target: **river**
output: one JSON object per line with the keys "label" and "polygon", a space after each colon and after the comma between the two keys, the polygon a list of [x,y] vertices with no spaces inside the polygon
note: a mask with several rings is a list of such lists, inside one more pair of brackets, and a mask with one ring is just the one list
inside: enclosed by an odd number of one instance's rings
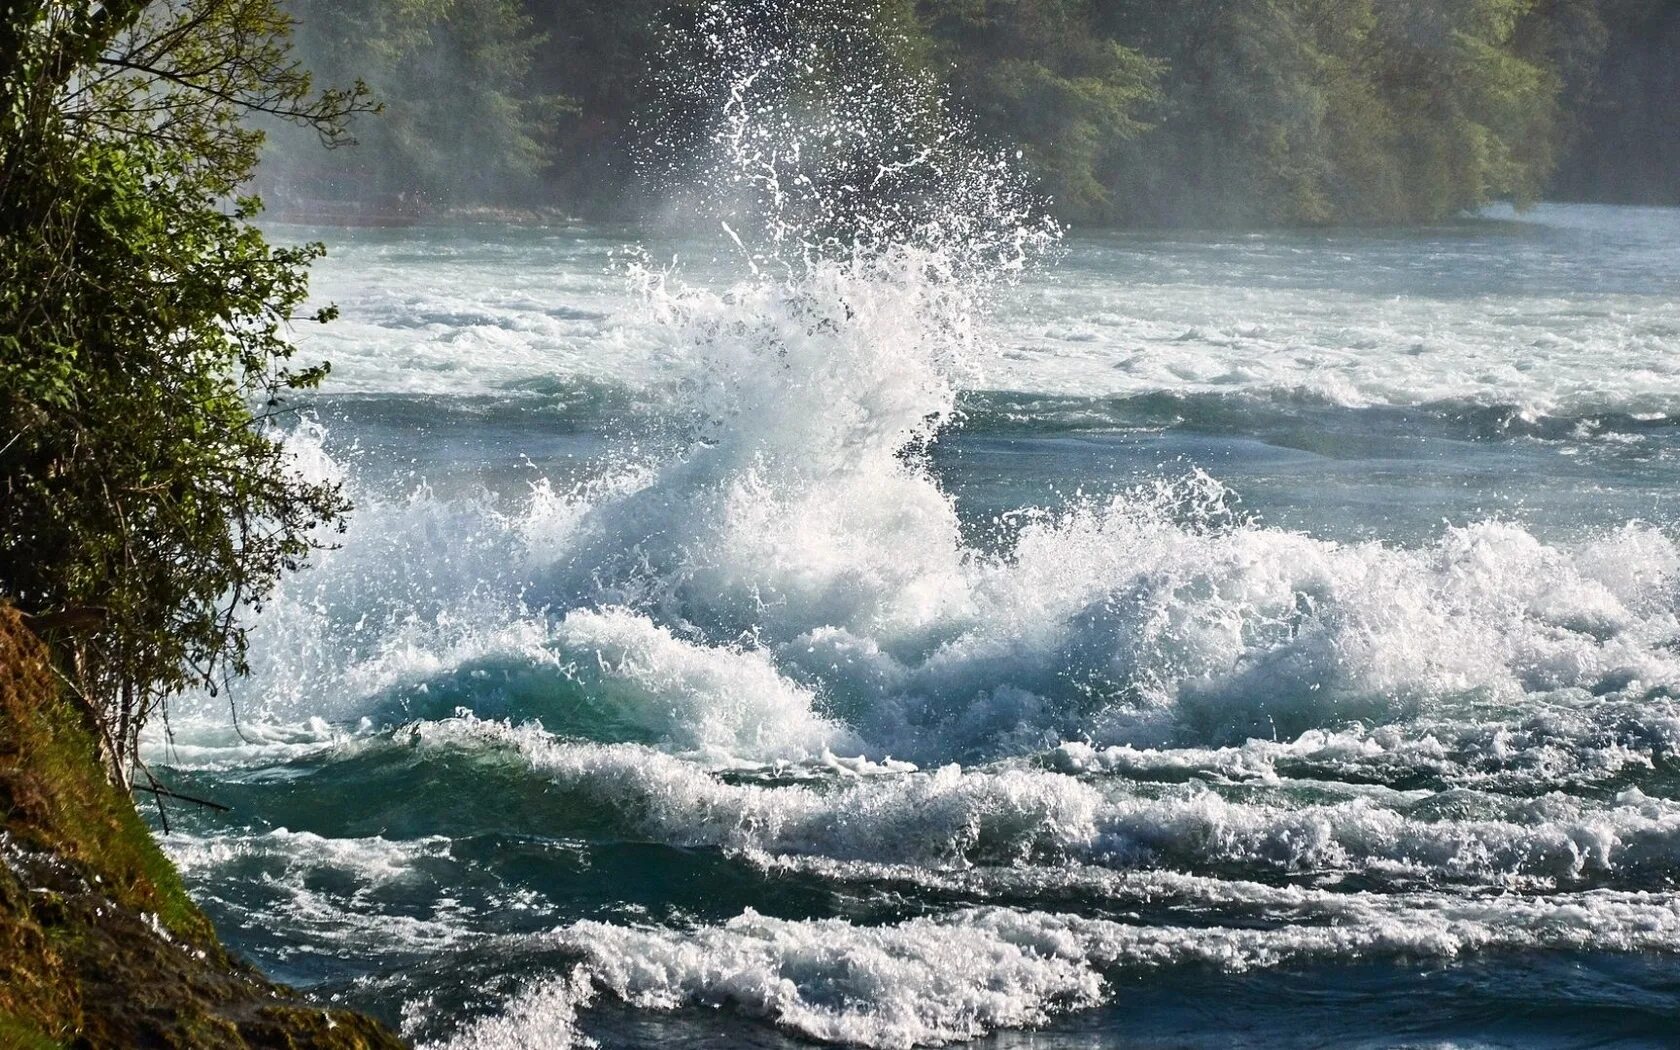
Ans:
{"label": "river", "polygon": [[301,359],[331,358],[335,370],[288,435],[301,471],[342,481],[357,505],[348,530],[268,603],[255,625],[252,676],[227,695],[181,700],[150,756],[182,791],[232,805],[231,813],[179,808],[163,841],[230,945],[276,977],[383,1016],[436,1046],[795,1046],[813,1039],[886,1048],[976,1039],[985,1047],[1673,1046],[1680,984],[1680,211],[1546,205],[1416,231],[1073,235],[1019,281],[992,288],[959,353],[923,330],[943,301],[906,283],[742,284],[727,240],[603,225],[275,231],[330,242],[313,287],[344,319],[298,332]]}

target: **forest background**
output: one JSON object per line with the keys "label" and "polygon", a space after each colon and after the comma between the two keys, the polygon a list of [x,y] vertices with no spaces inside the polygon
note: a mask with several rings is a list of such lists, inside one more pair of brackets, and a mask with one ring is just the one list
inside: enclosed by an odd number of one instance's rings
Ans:
{"label": "forest background", "polygon": [[[959,109],[999,148],[1018,149],[1063,219],[1086,225],[1209,227],[1433,222],[1501,200],[1523,206],[1541,199],[1680,205],[1680,2],[1654,0],[866,0],[866,16],[897,59],[945,82]],[[366,79],[385,112],[356,122],[356,147],[331,152],[302,148],[307,132],[279,127],[271,137],[259,187],[283,212],[325,201],[422,200],[428,208],[538,205],[588,217],[628,217],[659,203],[636,164],[652,125],[682,120],[660,71],[677,63],[699,0],[287,0],[301,56],[325,83]],[[797,18],[764,4],[766,18]]]}

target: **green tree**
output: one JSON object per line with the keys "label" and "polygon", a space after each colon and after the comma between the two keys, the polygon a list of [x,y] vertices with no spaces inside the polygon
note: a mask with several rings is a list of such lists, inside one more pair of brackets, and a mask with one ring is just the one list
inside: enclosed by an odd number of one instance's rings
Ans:
{"label": "green tree", "polygon": [[[1569,146],[1553,185],[1554,193],[1566,199],[1654,205],[1680,205],[1680,57],[1680,5],[1662,0],[1552,0],[1565,11],[1554,34],[1538,43],[1561,52],[1568,85],[1566,105],[1571,116]],[[1591,48],[1596,32],[1599,49]]]}
{"label": "green tree", "polygon": [[1126,144],[1109,179],[1131,191],[1117,194],[1111,218],[1124,222],[1224,225],[1250,223],[1429,222],[1503,198],[1526,204],[1536,199],[1553,165],[1562,136],[1560,50],[1544,43],[1550,10],[1527,0],[1222,0],[1196,5],[1148,0],[1109,9],[1105,25],[1116,36],[1169,63],[1158,130]]}
{"label": "green tree", "polygon": [[1157,84],[1163,65],[1103,33],[1095,20],[1098,5],[1088,0],[943,0],[918,5],[928,32],[938,44],[939,59],[948,66],[954,95],[988,137],[1020,145],[1024,160],[1064,215],[1080,219],[1100,215],[1108,208],[1115,186],[1104,180],[1104,170],[1117,146],[1148,129],[1140,114],[1144,106],[1158,100]]}
{"label": "green tree", "polygon": [[1517,50],[1518,28],[1533,9],[1532,0],[1436,0],[1379,8],[1375,45],[1386,61],[1384,71],[1398,128],[1396,160],[1407,190],[1404,217],[1429,220],[1504,198],[1523,206],[1535,202],[1555,163],[1561,125],[1558,97],[1563,84],[1556,71]]}
{"label": "green tree", "polygon": [[542,91],[571,100],[574,104],[554,121],[548,188],[554,199],[595,214],[622,212],[627,201],[638,197],[637,150],[640,141],[653,130],[655,112],[666,104],[659,74],[661,66],[672,59],[672,39],[682,39],[676,30],[691,24],[698,3],[693,0],[580,0],[565,4],[531,3],[527,6],[545,43],[536,57],[534,75]]}
{"label": "green tree", "polygon": [[547,42],[518,0],[285,0],[285,10],[297,20],[296,49],[317,73],[339,83],[363,78],[383,104],[380,114],[355,121],[356,148],[328,153],[309,149],[307,129],[277,128],[264,159],[263,183],[279,194],[350,199],[409,192],[443,204],[492,202],[529,196],[553,157],[549,141],[559,116],[570,106],[564,98],[541,91],[531,77],[536,54]]}
{"label": "green tree", "polygon": [[175,3],[39,1],[12,5],[0,29],[0,458],[0,592],[59,641],[64,672],[101,736],[113,777],[127,780],[142,726],[170,695],[245,671],[243,613],[316,546],[319,525],[336,521],[346,508],[337,487],[303,478],[290,467],[274,423],[288,392],[318,384],[327,366],[293,368],[286,331],[304,302],[307,264],[321,248],[273,248],[250,223],[257,202],[227,197],[250,175],[262,137],[241,121],[253,113],[296,122],[331,142],[342,138],[344,117],[366,105],[361,90],[318,92],[285,48],[290,22],[266,0],[183,0]]}

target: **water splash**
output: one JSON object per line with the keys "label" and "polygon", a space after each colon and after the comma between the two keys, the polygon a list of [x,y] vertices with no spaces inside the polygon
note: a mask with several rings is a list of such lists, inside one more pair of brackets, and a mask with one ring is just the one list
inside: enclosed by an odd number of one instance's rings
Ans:
{"label": "water splash", "polygon": [[[1572,703],[1580,696],[1651,697],[1680,684],[1670,592],[1680,556],[1661,531],[1636,525],[1571,549],[1545,546],[1519,527],[1492,522],[1451,531],[1425,549],[1341,545],[1260,527],[1242,517],[1218,481],[1202,473],[1049,512],[1025,510],[1000,523],[996,549],[976,550],[920,453],[955,421],[957,393],[991,295],[1056,245],[1057,230],[1006,158],[978,144],[924,73],[848,5],[716,4],[701,12],[670,90],[687,101],[709,165],[686,199],[742,256],[733,282],[694,285],[644,254],[625,270],[631,289],[659,330],[665,382],[694,424],[681,453],[569,490],[540,481],[520,508],[485,497],[440,499],[423,485],[402,501],[364,501],[351,543],[293,582],[270,613],[254,660],[270,716],[439,717],[464,704],[485,715],[536,717],[571,734],[652,743],[714,763],[817,760],[829,752],[936,763],[1034,753],[1071,741],[1107,748],[1224,745],[1437,716],[1471,704]],[[330,471],[315,428],[295,440],[314,471]]]}
{"label": "water splash", "polygon": [[1054,245],[1060,230],[1007,151],[984,143],[949,103],[939,80],[886,7],[866,0],[843,0],[830,4],[765,0],[707,5],[671,49],[683,59],[664,72],[663,85],[679,115],[654,136],[643,169],[665,183],[689,175],[679,198],[723,229],[753,273],[799,280],[821,262],[834,260],[903,262],[912,253],[926,275],[973,292],[1017,274]]}

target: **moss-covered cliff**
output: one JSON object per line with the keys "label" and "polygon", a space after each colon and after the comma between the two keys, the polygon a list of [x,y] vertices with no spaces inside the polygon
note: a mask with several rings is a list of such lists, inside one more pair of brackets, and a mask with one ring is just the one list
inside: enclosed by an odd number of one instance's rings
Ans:
{"label": "moss-covered cliff", "polygon": [[63,699],[44,647],[11,608],[0,606],[0,1048],[87,1047],[237,1048],[242,1047],[381,1048],[402,1045],[383,1027],[358,1015],[314,1005],[228,956],[128,800],[103,777],[93,741],[76,710]]}

